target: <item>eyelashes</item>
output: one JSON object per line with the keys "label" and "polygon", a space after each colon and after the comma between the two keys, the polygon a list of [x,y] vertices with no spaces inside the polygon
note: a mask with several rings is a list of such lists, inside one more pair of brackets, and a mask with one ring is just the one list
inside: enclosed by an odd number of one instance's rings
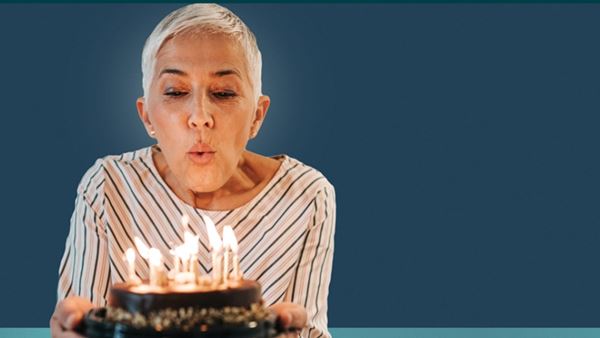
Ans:
{"label": "eyelashes", "polygon": [[237,95],[235,92],[231,91],[216,91],[218,92],[214,92],[211,94],[215,97],[223,99],[227,99],[236,97]]}
{"label": "eyelashes", "polygon": [[[234,91],[213,91],[215,92],[211,92],[211,95],[217,99],[226,100],[234,98],[238,96]],[[170,98],[177,98],[182,97],[188,94],[187,92],[183,91],[171,90],[173,91],[168,91],[164,93],[164,95]]]}
{"label": "eyelashes", "polygon": [[168,91],[170,92],[165,92],[164,95],[171,97],[179,97],[184,95],[185,93],[186,92],[178,91]]}

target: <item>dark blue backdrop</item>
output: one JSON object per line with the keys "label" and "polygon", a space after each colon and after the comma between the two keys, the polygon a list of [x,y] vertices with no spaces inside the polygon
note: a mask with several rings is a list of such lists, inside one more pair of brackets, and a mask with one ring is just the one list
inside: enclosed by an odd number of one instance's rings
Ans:
{"label": "dark blue backdrop", "polygon": [[[330,326],[598,326],[600,297],[599,157],[600,89],[600,5],[471,5],[467,4],[391,5],[260,5],[230,4],[257,34],[264,58],[264,89],[273,101],[263,132],[250,148],[266,154],[287,153],[321,169],[337,189],[338,217],[333,278],[329,300]],[[2,243],[0,326],[46,326],[54,305],[57,273],[79,178],[96,158],[149,145],[133,104],[141,92],[140,54],[145,39],[159,20],[179,4],[18,5],[0,4],[0,107]]]}

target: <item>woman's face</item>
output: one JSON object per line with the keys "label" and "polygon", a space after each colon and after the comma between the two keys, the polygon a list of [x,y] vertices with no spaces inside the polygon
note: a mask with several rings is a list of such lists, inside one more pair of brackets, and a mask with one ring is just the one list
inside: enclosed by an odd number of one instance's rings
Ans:
{"label": "woman's face", "polygon": [[212,192],[224,186],[234,173],[249,139],[257,132],[269,106],[269,97],[263,96],[257,99],[254,93],[246,57],[238,43],[222,35],[183,34],[167,41],[158,52],[148,97],[137,99],[138,111],[148,131],[153,131],[168,165],[180,185],[195,192]]}

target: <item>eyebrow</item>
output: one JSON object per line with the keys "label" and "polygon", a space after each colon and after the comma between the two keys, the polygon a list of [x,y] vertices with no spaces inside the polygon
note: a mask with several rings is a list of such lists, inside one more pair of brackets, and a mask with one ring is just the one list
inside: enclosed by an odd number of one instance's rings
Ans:
{"label": "eyebrow", "polygon": [[164,74],[171,74],[185,76],[188,74],[183,71],[178,69],[169,68],[165,68],[160,72],[159,77],[160,77]]}
{"label": "eyebrow", "polygon": [[224,70],[220,70],[213,73],[214,76],[219,77],[223,77],[229,75],[234,75],[240,78],[240,79],[242,78],[240,73],[235,69],[222,69]]}
{"label": "eyebrow", "polygon": [[[240,78],[241,79],[242,78],[240,72],[235,69],[221,69],[210,74],[214,77],[222,77],[230,75],[234,75]],[[189,75],[185,72],[181,70],[173,68],[165,68],[160,72],[159,77],[160,77],[164,74],[171,74],[183,76]]]}

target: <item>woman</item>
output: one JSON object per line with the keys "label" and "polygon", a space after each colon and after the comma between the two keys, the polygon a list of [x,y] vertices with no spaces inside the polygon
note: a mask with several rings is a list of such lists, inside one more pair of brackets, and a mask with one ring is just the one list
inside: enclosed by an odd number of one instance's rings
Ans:
{"label": "woman", "polygon": [[[50,322],[53,337],[76,337],[74,329],[89,308],[105,305],[110,284],[123,281],[128,270],[122,258],[126,249],[134,246],[132,239],[137,235],[169,257],[169,250],[182,243],[179,221],[184,214],[189,215],[191,230],[199,235],[201,245],[209,246],[201,215],[211,216],[220,231],[224,225],[232,225],[239,240],[242,270],[248,279],[256,279],[262,284],[264,302],[274,310],[284,326],[302,328],[303,337],[330,337],[327,328],[327,297],[331,271],[335,217],[335,190],[321,173],[288,156],[266,157],[246,150],[246,143],[258,134],[270,104],[270,98],[261,94],[261,55],[253,35],[241,20],[227,9],[213,4],[194,4],[176,10],[161,21],[146,41],[142,55],[144,96],[136,101],[139,115],[149,135],[157,141],[157,145],[116,156],[108,156],[97,161],[87,172],[80,183],[66,248],[59,270],[58,303]],[[211,270],[208,252],[201,249],[199,255],[200,268],[206,273]],[[148,278],[148,266],[138,261],[135,273],[141,278]],[[164,263],[171,269],[173,262],[168,260]]]}

